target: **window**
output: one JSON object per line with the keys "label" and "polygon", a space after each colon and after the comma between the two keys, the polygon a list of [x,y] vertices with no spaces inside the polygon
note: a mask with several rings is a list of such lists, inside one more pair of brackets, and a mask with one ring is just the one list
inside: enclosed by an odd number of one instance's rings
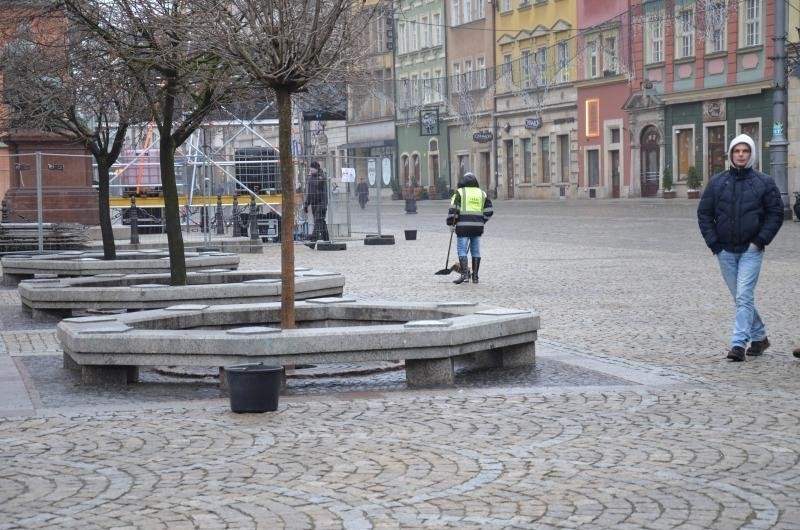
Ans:
{"label": "window", "polygon": [[549,136],[539,137],[539,156],[541,165],[540,180],[541,183],[549,184],[551,181],[550,154],[550,140]]}
{"label": "window", "polygon": [[477,14],[476,18],[479,19],[484,19],[485,17],[485,2],[481,0],[477,0],[476,4],[477,10]]}
{"label": "window", "polygon": [[466,90],[473,90],[473,64],[471,60],[465,60],[465,80]]}
{"label": "window", "polygon": [[523,50],[521,56],[521,67],[522,89],[531,89],[533,82],[532,68],[531,61],[531,54],[530,50]]}
{"label": "window", "polygon": [[513,79],[512,68],[512,56],[509,54],[505,54],[503,57],[503,79],[504,91],[509,92],[512,88]]}
{"label": "window", "polygon": [[725,51],[727,46],[726,38],[727,12],[726,0],[715,0],[708,8],[706,14],[706,20],[707,36],[706,49],[707,53],[712,53]]}
{"label": "window", "polygon": [[694,43],[695,37],[694,14],[694,10],[690,8],[686,9],[682,9],[678,14],[676,32],[677,37],[676,50],[676,58],[685,58],[694,56]]}
{"label": "window", "polygon": [[546,86],[548,81],[547,76],[548,72],[547,61],[547,47],[539,47],[536,52],[536,74],[537,72],[536,80],[537,86],[542,87]]}
{"label": "window", "polygon": [[604,66],[603,64],[604,71],[613,74],[618,74],[618,61],[617,38],[616,36],[605,37],[604,46]]}
{"label": "window", "polygon": [[599,99],[588,99],[585,103],[585,135],[588,137],[596,137],[600,135],[599,117]]}
{"label": "window", "polygon": [[508,12],[512,10],[511,0],[502,0],[501,7],[501,12]]}
{"label": "window", "polygon": [[412,106],[418,106],[420,99],[420,86],[419,82],[418,75],[414,74],[415,75],[411,75],[411,88],[410,86],[411,97],[410,99]]}
{"label": "window", "polygon": [[761,27],[761,0],[744,0],[744,41],[746,46],[756,46],[762,44]]}
{"label": "window", "polygon": [[461,67],[460,63],[454,63],[453,66],[453,92],[460,92],[462,88],[461,77]]}
{"label": "window", "polygon": [[615,144],[619,144],[621,138],[620,129],[615,127],[615,128],[610,129],[610,143]]}
{"label": "window", "polygon": [[442,71],[440,69],[436,69],[433,73],[433,93],[432,97],[434,102],[438,102],[443,100],[444,90],[444,79],[442,75]]}
{"label": "window", "polygon": [[648,23],[650,45],[646,47],[648,63],[659,63],[664,61],[664,24],[663,19],[659,14],[651,18]]}
{"label": "window", "polygon": [[400,80],[401,85],[400,104],[401,109],[407,109],[411,106],[410,95],[410,88],[408,80],[404,78]]}
{"label": "window", "polygon": [[398,26],[399,43],[398,44],[398,51],[401,55],[408,52],[407,31],[406,23],[399,23]]}
{"label": "window", "polygon": [[442,35],[441,16],[438,12],[432,15],[433,45],[438,46],[442,44]]}
{"label": "window", "polygon": [[[467,23],[471,21],[472,11],[472,0],[464,0],[463,8],[462,13],[462,22]],[[477,0],[480,2],[483,0]]]}
{"label": "window", "polygon": [[432,102],[432,86],[429,72],[424,72],[422,75],[423,104],[428,104]]}
{"label": "window", "polygon": [[523,170],[522,175],[524,183],[530,183],[532,179],[532,166],[533,162],[532,151],[532,143],[530,138],[521,138],[523,157]]}
{"label": "window", "polygon": [[460,0],[452,0],[451,5],[451,20],[453,25],[459,25],[459,14]]}
{"label": "window", "polygon": [[422,47],[427,48],[431,47],[431,29],[428,18],[429,17],[425,16],[421,18],[422,45]]}
{"label": "window", "polygon": [[416,51],[419,49],[418,30],[418,26],[417,21],[410,21],[409,25],[410,29],[409,46],[409,51]]}
{"label": "window", "polygon": [[487,80],[485,64],[485,60],[482,56],[477,59],[478,79],[479,88],[483,89],[487,87]]}
{"label": "window", "polygon": [[598,77],[597,43],[596,39],[591,41],[587,42],[586,62],[586,77],[591,78]]}
{"label": "window", "polygon": [[568,43],[563,41],[557,44],[558,68],[558,74],[557,78],[559,83],[565,83],[569,82],[569,68]]}

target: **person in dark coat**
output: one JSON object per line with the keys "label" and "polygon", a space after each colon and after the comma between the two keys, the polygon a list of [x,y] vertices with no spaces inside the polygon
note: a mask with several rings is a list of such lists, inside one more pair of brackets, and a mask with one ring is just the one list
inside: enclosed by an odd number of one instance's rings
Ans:
{"label": "person in dark coat", "polygon": [[363,209],[368,201],[369,187],[365,179],[361,178],[359,182],[356,187],[356,192],[359,204],[362,210]]}
{"label": "person in dark coat", "polygon": [[698,206],[697,214],[699,227],[706,244],[718,260],[722,276],[734,299],[736,311],[727,359],[737,362],[745,360],[745,355],[758,356],[770,345],[763,320],[756,307],[754,294],[765,250],[783,224],[784,209],[779,189],[772,177],[753,169],[756,157],[755,143],[748,135],[742,134],[731,140],[728,153],[731,167],[715,176],[704,191]]}
{"label": "person in dark coat", "polygon": [[329,237],[326,219],[328,199],[327,190],[327,182],[318,162],[315,161],[310,164],[309,175],[307,182],[306,195],[303,207],[303,211],[307,214],[309,206],[311,207],[314,223],[311,239],[314,241],[318,240],[329,241]]}
{"label": "person in dark coat", "polygon": [[457,252],[459,261],[460,277],[453,282],[457,284],[469,283],[470,275],[468,264],[468,249],[472,259],[472,282],[477,284],[479,280],[478,273],[481,261],[480,240],[484,230],[484,224],[493,216],[493,209],[492,202],[484,191],[480,189],[479,184],[473,173],[467,172],[459,179],[457,192],[453,192],[446,222],[450,226],[455,226],[455,233],[457,237]]}

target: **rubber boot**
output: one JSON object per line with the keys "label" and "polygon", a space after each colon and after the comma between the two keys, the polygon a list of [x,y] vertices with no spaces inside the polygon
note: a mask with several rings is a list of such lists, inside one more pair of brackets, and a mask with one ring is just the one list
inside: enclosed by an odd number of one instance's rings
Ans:
{"label": "rubber boot", "polygon": [[460,277],[453,281],[454,284],[460,284],[464,282],[469,282],[469,276],[468,261],[466,256],[463,257],[459,256],[460,273]]}
{"label": "rubber boot", "polygon": [[479,281],[478,271],[479,269],[481,258],[479,257],[472,257],[472,283],[477,284]]}

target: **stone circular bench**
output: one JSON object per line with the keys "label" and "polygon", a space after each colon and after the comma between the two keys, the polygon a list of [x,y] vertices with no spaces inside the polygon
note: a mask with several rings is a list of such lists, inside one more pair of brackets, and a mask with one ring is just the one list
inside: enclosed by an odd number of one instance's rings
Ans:
{"label": "stone circular bench", "polygon": [[[14,254],[3,256],[0,260],[3,272],[3,285],[15,287],[21,280],[43,276],[60,277],[90,276],[107,273],[153,273],[170,271],[169,251],[161,249],[143,249],[132,251],[118,251],[116,260],[103,260],[103,252],[87,251],[67,251],[49,254]],[[192,271],[213,268],[236,269],[239,264],[239,256],[233,253],[221,252],[187,252],[185,253],[186,271]]]}
{"label": "stone circular bench", "polygon": [[[35,321],[52,321],[71,316],[77,310],[141,310],[162,308],[177,304],[222,304],[276,302],[281,300],[281,270],[233,270],[210,269],[188,272],[186,286],[170,286],[170,273],[146,274],[117,274],[111,273],[94,276],[22,280],[17,286],[23,310],[30,313]],[[342,296],[345,282],[344,276],[338,273],[299,267],[295,269],[295,299]]]}
{"label": "stone circular bench", "polygon": [[408,384],[413,387],[448,385],[454,382],[454,359],[461,358],[481,366],[523,366],[534,362],[539,316],[529,310],[491,307],[469,303],[437,303],[361,302],[344,298],[326,298],[297,302],[296,307],[296,329],[280,330],[280,303],[224,305],[179,305],[163,309],[107,316],[66,318],[57,325],[57,337],[63,348],[65,366],[81,370],[83,381],[88,384],[123,384],[137,380],[139,366],[223,366],[253,362],[282,365],[393,360],[404,360]]}

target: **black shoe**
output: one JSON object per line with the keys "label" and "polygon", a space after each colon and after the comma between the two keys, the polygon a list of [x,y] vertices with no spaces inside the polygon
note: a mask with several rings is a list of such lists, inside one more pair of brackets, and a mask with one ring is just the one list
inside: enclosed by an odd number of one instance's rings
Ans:
{"label": "black shoe", "polygon": [[767,337],[763,339],[758,341],[752,341],[749,348],[746,349],[746,354],[750,356],[758,356],[762,355],[765,350],[771,345]]}
{"label": "black shoe", "polygon": [[745,348],[738,346],[733,346],[727,355],[727,358],[735,362],[740,362],[745,360]]}
{"label": "black shoe", "polygon": [[796,358],[800,359],[800,348],[797,348],[793,350],[793,356]]}

